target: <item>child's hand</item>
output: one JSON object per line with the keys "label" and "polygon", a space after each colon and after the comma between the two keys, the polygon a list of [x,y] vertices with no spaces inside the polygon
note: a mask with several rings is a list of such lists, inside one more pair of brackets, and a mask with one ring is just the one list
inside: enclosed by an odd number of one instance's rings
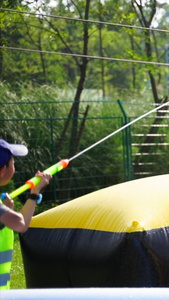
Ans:
{"label": "child's hand", "polygon": [[48,185],[50,180],[52,179],[52,175],[48,173],[38,171],[38,172],[34,175],[41,178],[41,180],[39,184],[33,188],[31,189],[31,193],[39,194],[42,189],[47,185]]}
{"label": "child's hand", "polygon": [[6,193],[6,197],[4,201],[3,200],[3,204],[4,204],[11,209],[14,209],[14,201],[10,198],[9,194]]}

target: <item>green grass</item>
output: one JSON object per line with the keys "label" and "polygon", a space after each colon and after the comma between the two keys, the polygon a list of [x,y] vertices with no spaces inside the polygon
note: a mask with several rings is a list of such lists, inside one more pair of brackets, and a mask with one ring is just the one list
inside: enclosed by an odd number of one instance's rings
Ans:
{"label": "green grass", "polygon": [[19,239],[17,235],[15,234],[14,250],[12,263],[11,274],[11,289],[22,289],[26,288],[25,276],[23,264],[21,251]]}

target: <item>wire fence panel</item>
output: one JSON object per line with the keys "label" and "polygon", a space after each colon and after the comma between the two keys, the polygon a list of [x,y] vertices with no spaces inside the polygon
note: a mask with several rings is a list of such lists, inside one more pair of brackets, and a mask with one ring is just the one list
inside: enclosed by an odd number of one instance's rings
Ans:
{"label": "wire fence panel", "polygon": [[[110,139],[87,152],[70,163],[72,168],[69,172],[69,167],[56,174],[51,182],[50,187],[47,188],[45,194],[45,200],[54,203],[61,203],[119,182],[123,180],[123,156],[122,135],[119,135],[118,139]],[[50,118],[48,119],[17,119],[0,120],[1,128],[1,137],[11,142],[22,142],[28,146],[29,152],[28,157],[15,158],[16,170],[12,187],[14,189],[24,184],[26,180],[32,178],[37,170],[43,170],[54,164],[64,158],[68,158],[70,128],[61,139],[62,130],[58,134],[58,128],[63,128],[65,123],[65,118]],[[122,126],[122,117],[110,117],[103,118],[93,117],[89,117],[86,121],[86,127],[80,140],[77,151],[80,152],[106,135],[117,128]],[[19,196],[24,202],[25,195]],[[100,128],[96,129],[97,124],[100,124]],[[88,130],[89,126],[92,130]],[[71,177],[69,173],[71,171]]]}

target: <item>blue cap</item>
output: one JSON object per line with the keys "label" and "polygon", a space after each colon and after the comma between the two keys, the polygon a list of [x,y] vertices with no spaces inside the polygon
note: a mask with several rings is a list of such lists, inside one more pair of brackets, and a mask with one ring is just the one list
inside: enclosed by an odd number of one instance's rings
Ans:
{"label": "blue cap", "polygon": [[26,146],[19,144],[10,144],[8,143],[4,140],[0,139],[0,167],[4,166],[9,160],[12,156],[26,156],[28,154],[28,150]]}

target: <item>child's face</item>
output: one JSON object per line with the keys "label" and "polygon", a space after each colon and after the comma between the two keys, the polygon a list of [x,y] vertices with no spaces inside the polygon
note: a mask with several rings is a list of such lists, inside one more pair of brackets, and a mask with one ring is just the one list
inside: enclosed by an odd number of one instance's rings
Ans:
{"label": "child's face", "polygon": [[0,185],[4,185],[8,184],[8,183],[13,176],[15,172],[14,159],[12,156],[10,160],[9,159],[8,165],[3,166],[0,170]]}

